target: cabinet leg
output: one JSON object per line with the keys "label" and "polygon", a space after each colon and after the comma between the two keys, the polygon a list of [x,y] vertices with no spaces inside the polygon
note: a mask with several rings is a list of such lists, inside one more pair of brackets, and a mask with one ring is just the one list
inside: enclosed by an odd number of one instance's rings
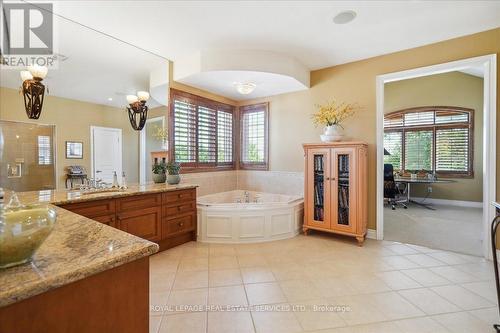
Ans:
{"label": "cabinet leg", "polygon": [[304,227],[303,230],[304,235],[307,236],[308,234],[308,229]]}
{"label": "cabinet leg", "polygon": [[358,237],[357,235],[356,239],[358,242],[358,246],[363,246],[364,241],[365,237],[364,236],[360,236]]}

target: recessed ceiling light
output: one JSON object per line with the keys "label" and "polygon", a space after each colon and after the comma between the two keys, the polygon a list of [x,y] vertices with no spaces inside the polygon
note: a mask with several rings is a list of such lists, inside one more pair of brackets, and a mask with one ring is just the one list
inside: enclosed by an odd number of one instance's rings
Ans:
{"label": "recessed ceiling light", "polygon": [[244,83],[238,82],[234,82],[233,84],[238,92],[241,94],[246,95],[252,93],[255,89],[257,85],[254,83],[248,82]]}
{"label": "recessed ceiling light", "polygon": [[106,100],[111,101],[114,99],[110,97]]}
{"label": "recessed ceiling light", "polygon": [[350,22],[355,19],[356,15],[357,15],[356,12],[355,12],[351,10],[347,10],[339,13],[333,18],[333,22],[336,24],[345,24]]}

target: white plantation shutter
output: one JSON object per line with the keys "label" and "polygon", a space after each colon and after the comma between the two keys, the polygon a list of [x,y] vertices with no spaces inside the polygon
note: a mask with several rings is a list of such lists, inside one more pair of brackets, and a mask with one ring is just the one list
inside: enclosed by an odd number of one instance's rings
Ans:
{"label": "white plantation shutter", "polygon": [[435,123],[434,122],[434,113],[433,111],[431,112],[413,112],[404,114],[404,126],[428,125]]}
{"label": "white plantation shutter", "polygon": [[405,132],[405,170],[421,170],[432,171],[433,160],[432,162],[433,133],[431,130],[424,130],[420,131],[409,131]]}
{"label": "white plantation shutter", "polygon": [[448,129],[436,129],[436,171],[444,171],[467,172],[469,168],[469,128],[450,128]]}
{"label": "white plantation shutter", "polygon": [[52,151],[50,139],[50,136],[38,136],[38,164],[41,165],[51,165],[52,163]]}
{"label": "white plantation shutter", "polygon": [[394,169],[402,170],[402,134],[401,130],[396,132],[388,132],[384,133],[384,147],[391,155],[384,155],[384,163],[391,164],[393,165]]}

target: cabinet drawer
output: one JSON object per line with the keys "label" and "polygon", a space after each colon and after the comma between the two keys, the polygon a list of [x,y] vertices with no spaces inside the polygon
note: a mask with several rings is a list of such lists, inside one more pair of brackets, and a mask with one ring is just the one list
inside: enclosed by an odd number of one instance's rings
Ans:
{"label": "cabinet drawer", "polygon": [[99,222],[107,225],[112,227],[116,227],[115,222],[115,215],[113,214],[111,215],[106,215],[94,217],[92,219]]}
{"label": "cabinet drawer", "polygon": [[163,237],[167,237],[174,234],[184,232],[190,231],[195,229],[196,221],[196,213],[186,215],[173,219],[163,219]]}
{"label": "cabinet drawer", "polygon": [[161,204],[161,194],[149,194],[147,195],[140,195],[122,198],[116,200],[116,211],[121,212],[134,210],[151,207],[160,206]]}
{"label": "cabinet drawer", "polygon": [[196,189],[190,189],[186,190],[181,190],[163,193],[163,204],[166,205],[177,203],[183,201],[189,201],[196,200]]}
{"label": "cabinet drawer", "polygon": [[157,241],[161,240],[161,207],[150,207],[121,213],[117,214],[117,220],[116,222],[119,229],[139,237],[152,241]]}
{"label": "cabinet drawer", "polygon": [[163,217],[165,217],[169,219],[186,213],[195,212],[196,208],[196,201],[191,201],[189,202],[185,202],[177,204],[167,205],[169,206],[163,206]]}
{"label": "cabinet drawer", "polygon": [[86,202],[70,204],[60,206],[60,207],[68,210],[77,214],[90,218],[94,218],[97,216],[106,215],[110,215],[115,213],[115,200],[96,200],[94,201]]}

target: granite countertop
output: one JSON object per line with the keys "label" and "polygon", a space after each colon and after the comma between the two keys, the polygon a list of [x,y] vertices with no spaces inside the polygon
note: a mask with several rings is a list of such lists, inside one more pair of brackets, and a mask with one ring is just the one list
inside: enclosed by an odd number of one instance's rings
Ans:
{"label": "granite countertop", "polygon": [[[167,184],[152,184],[137,185],[139,184],[130,185],[126,190],[117,190],[112,192],[92,193],[85,193],[78,190],[47,190],[24,192],[17,192],[19,199],[24,204],[43,203],[50,203],[54,205],[61,205],[73,203],[90,201],[104,199],[116,198],[120,197],[152,193],[158,193],[186,189],[196,188],[198,185],[188,184],[169,185]],[[6,190],[6,195],[5,202],[8,202],[10,195],[10,191]]]}
{"label": "granite countertop", "polygon": [[[14,303],[87,277],[156,253],[159,248],[157,244],[135,236],[53,205],[57,212],[57,221],[51,234],[36,252],[31,263],[4,269],[0,269],[0,307]],[[44,203],[57,205],[140,194],[156,193],[181,189],[195,188],[195,185],[183,185],[171,186],[163,184],[133,185],[125,191],[110,193],[88,194],[83,195],[77,191],[54,190],[44,191],[22,192],[18,193],[19,198],[23,204],[34,203]]]}

